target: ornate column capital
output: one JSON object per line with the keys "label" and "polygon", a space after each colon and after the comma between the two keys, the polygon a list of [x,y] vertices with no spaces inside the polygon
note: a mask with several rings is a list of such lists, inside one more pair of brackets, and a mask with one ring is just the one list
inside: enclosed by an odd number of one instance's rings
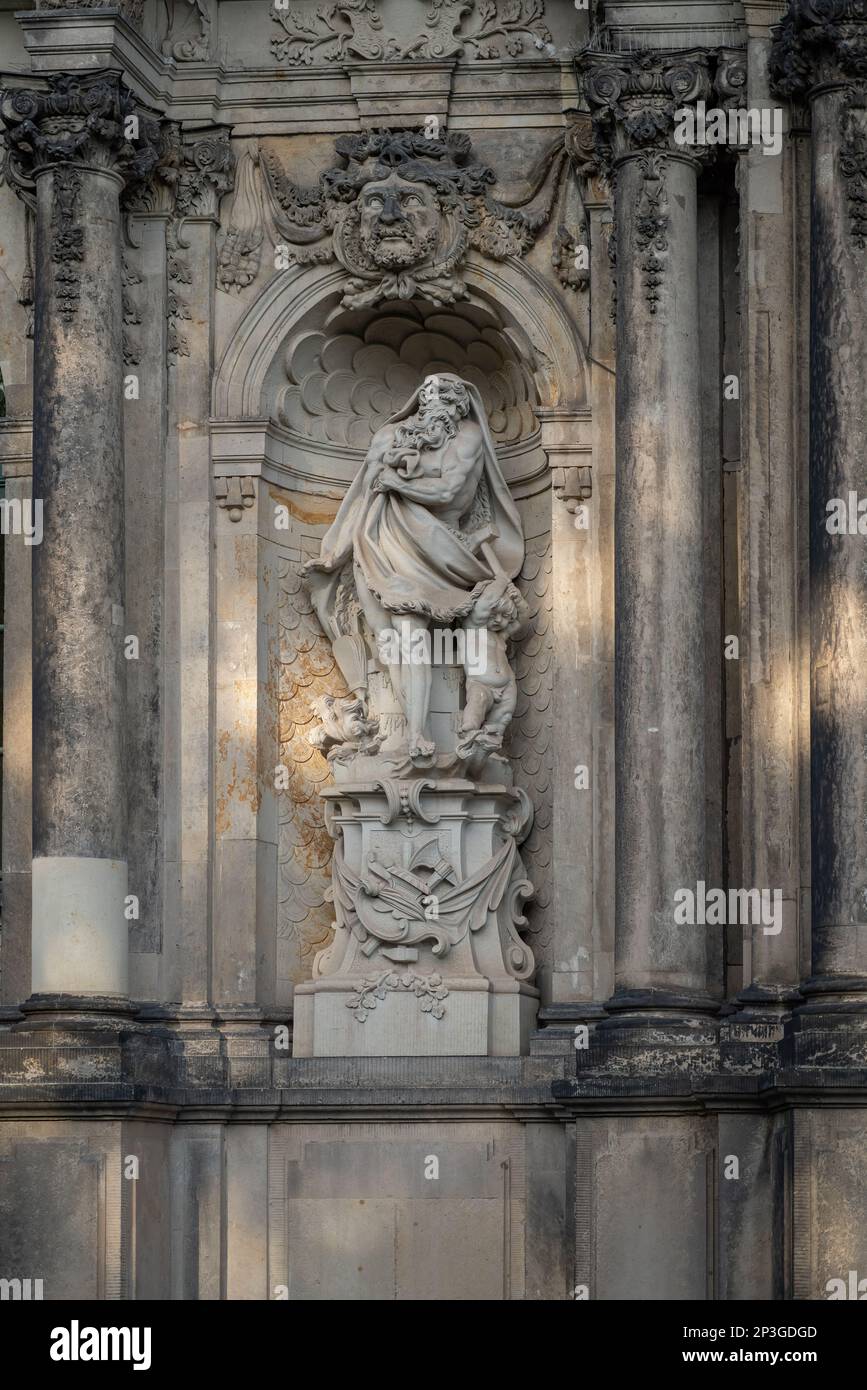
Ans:
{"label": "ornate column capital", "polygon": [[26,188],[43,170],[56,165],[76,165],[117,174],[127,183],[145,178],[158,159],[159,118],[156,113],[142,110],[116,70],[101,70],[93,73],[49,74],[44,88],[7,89],[0,94],[0,109],[5,127],[4,138],[9,150],[8,169],[13,183]]}
{"label": "ornate column capital", "polygon": [[220,198],[233,188],[235,161],[227,127],[214,127],[186,133],[176,121],[165,121],[159,133],[157,157],[148,178],[129,190],[124,200],[125,211],[142,214],[162,214],[178,220],[191,217],[217,218]]}
{"label": "ornate column capital", "polygon": [[745,105],[747,92],[748,76],[748,64],[746,48],[722,48],[717,51],[714,84],[715,100],[720,107],[727,110]]}
{"label": "ornate column capital", "polygon": [[822,88],[848,86],[855,82],[867,82],[867,0],[790,0],[788,13],[772,32],[774,40],[768,61],[773,92],[780,97],[799,98],[810,97]]}
{"label": "ornate column capital", "polygon": [[182,161],[176,199],[176,212],[179,217],[218,217],[220,198],[234,187],[234,154],[231,147],[228,127],[216,127],[210,130],[184,134],[182,141]]}
{"label": "ornate column capital", "polygon": [[642,50],[633,52],[586,52],[578,59],[578,69],[583,75],[584,94],[592,115],[597,149],[601,162],[609,170],[621,159],[651,151],[668,152],[685,157],[695,157],[693,152],[676,145],[673,138],[676,112],[708,96],[711,89],[708,56],[703,50],[676,51]]}

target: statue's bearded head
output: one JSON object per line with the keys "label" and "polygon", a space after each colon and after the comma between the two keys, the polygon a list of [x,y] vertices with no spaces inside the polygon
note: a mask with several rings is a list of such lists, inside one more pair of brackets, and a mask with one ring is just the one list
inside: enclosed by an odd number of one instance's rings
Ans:
{"label": "statue's bearded head", "polygon": [[396,427],[392,446],[383,456],[385,462],[392,467],[405,467],[412,471],[420,450],[439,448],[456,435],[461,420],[470,414],[470,396],[463,382],[442,376],[429,375],[419,389],[417,412]]}
{"label": "statue's bearded head", "polygon": [[438,199],[433,189],[423,182],[413,182],[393,174],[386,178],[367,184],[360,195],[360,239],[363,250],[372,263],[381,268],[400,268],[416,264],[429,255],[436,245],[439,236],[441,217]]}
{"label": "statue's bearded head", "polygon": [[470,413],[469,395],[465,384],[461,381],[435,374],[427,376],[419,389],[418,403],[420,414],[434,413],[440,411],[465,419]]}

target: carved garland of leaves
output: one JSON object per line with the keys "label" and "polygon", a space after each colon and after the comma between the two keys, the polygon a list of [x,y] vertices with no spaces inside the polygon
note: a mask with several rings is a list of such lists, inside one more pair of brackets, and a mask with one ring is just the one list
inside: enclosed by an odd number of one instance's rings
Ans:
{"label": "carved garland of leaves", "polygon": [[[313,15],[273,4],[270,17],[284,29],[285,37],[271,39],[271,47],[277,59],[295,65],[311,65],[316,57],[319,62],[328,63],[341,61],[348,57],[379,59],[385,57],[385,48],[370,32],[381,29],[382,23],[374,0],[343,0],[339,3],[318,6]],[[349,27],[341,28],[343,22]]]}
{"label": "carved garland of leaves", "polygon": [[648,150],[641,155],[642,189],[638,217],[636,221],[636,243],[642,254],[641,267],[643,274],[646,301],[651,314],[655,314],[660,296],[659,292],[666,263],[664,257],[667,250],[668,208],[665,186],[665,156],[657,151]]}
{"label": "carved garland of leaves", "polygon": [[174,215],[166,230],[168,284],[167,289],[167,352],[171,359],[190,355],[188,340],[179,327],[181,321],[191,319],[192,315],[179,288],[193,283],[192,271],[183,253],[188,247],[181,234],[184,218],[208,212],[233,185],[234,157],[227,136],[223,132],[196,141],[185,149],[179,147],[172,151],[171,169],[175,191]]}
{"label": "carved garland of leaves", "polygon": [[186,247],[180,236],[180,223],[173,222],[166,226],[168,280],[166,316],[167,322],[167,353],[171,359],[190,356],[189,342],[179,327],[181,321],[191,319],[191,313],[182,294],[178,290],[177,285],[192,285],[192,272],[182,252]]}
{"label": "carved garland of leaves", "polygon": [[51,258],[57,267],[55,274],[55,292],[58,312],[67,321],[77,312],[80,293],[80,275],[76,265],[84,260],[84,229],[75,224],[76,205],[81,188],[81,176],[75,169],[61,166],[55,169],[53,177],[52,240]]}
{"label": "carved garland of leaves", "polygon": [[378,976],[365,977],[361,985],[357,986],[351,998],[346,1001],[346,1006],[354,1010],[356,1021],[363,1023],[380,1002],[384,1000],[390,992],[398,992],[402,989],[411,991],[420,1002],[420,1010],[438,1020],[444,1018],[445,1010],[443,1002],[448,996],[449,991],[443,984],[441,976],[436,973],[426,976],[411,974],[398,975],[390,970]]}
{"label": "carved garland of leaves", "polygon": [[127,366],[139,365],[141,358],[141,352],[138,335],[131,331],[143,321],[133,290],[142,284],[142,277],[131,265],[125,252],[122,259],[123,363]]}
{"label": "carved garland of leaves", "polygon": [[144,0],[36,0],[35,9],[86,9],[115,8],[119,9],[129,21],[140,28],[144,7]]}
{"label": "carved garland of leaves", "polygon": [[501,38],[507,55],[514,57],[523,53],[525,40],[529,39],[537,50],[541,50],[552,42],[551,33],[543,22],[545,0],[504,0],[498,5],[495,0],[482,0],[476,8],[481,27],[471,35],[464,36],[463,43],[470,46],[475,59],[497,59],[501,57],[500,47],[494,40]]}

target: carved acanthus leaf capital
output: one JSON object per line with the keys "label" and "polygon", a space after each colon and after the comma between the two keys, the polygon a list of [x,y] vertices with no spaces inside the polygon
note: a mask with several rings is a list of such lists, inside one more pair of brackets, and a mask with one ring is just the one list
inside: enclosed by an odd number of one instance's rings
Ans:
{"label": "carved acanthus leaf capital", "polygon": [[609,171],[619,159],[651,149],[684,153],[673,140],[676,112],[709,95],[711,87],[707,54],[702,50],[679,51],[644,50],[632,52],[585,52],[579,56],[578,69],[583,78],[584,95],[592,114],[597,153],[602,164]]}
{"label": "carved acanthus leaf capital", "polygon": [[813,94],[817,88],[829,85],[845,85],[855,81],[867,82],[867,0],[790,0],[788,14],[773,31],[774,39],[770,54],[769,67],[773,90],[777,96],[798,99]]}
{"label": "carved acanthus leaf capital", "polygon": [[158,158],[147,181],[136,188],[126,200],[127,211],[143,214],[165,213],[179,219],[191,217],[217,217],[221,197],[233,188],[234,157],[227,127],[215,127],[204,131],[184,132],[176,122],[165,122],[160,133]]}
{"label": "carved acanthus leaf capital", "polygon": [[4,137],[9,151],[9,171],[14,183],[26,187],[42,170],[53,166],[73,164],[114,172],[131,184],[145,178],[158,160],[159,116],[140,107],[116,70],[103,70],[88,74],[50,74],[45,88],[5,90],[0,97],[0,109],[5,127]]}
{"label": "carved acanthus leaf capital", "polygon": [[209,131],[185,134],[183,142],[183,159],[177,193],[176,208],[178,216],[217,216],[221,197],[233,189],[234,157],[227,128],[221,127]]}

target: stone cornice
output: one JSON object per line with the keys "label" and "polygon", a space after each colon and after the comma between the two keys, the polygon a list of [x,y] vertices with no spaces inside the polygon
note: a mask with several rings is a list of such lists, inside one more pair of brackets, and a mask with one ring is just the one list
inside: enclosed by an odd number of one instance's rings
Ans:
{"label": "stone cornice", "polygon": [[48,75],[45,87],[7,90],[0,94],[0,109],[5,127],[4,137],[9,151],[9,171],[13,184],[26,187],[42,170],[59,165],[77,165],[114,173],[132,184],[146,177],[158,159],[159,118],[154,113],[141,110],[116,70],[101,70],[91,74],[65,73]]}
{"label": "stone cornice", "polygon": [[603,166],[609,169],[620,160],[653,149],[689,158],[673,139],[676,112],[708,96],[711,89],[708,54],[701,50],[678,51],[644,50],[635,52],[585,52],[578,57],[578,68],[583,77],[584,94],[593,119],[597,150]]}
{"label": "stone cornice", "polygon": [[769,66],[773,90],[777,96],[797,99],[814,95],[819,89],[836,86],[848,86],[854,81],[867,83],[867,0],[790,0],[789,12],[774,30]]}

